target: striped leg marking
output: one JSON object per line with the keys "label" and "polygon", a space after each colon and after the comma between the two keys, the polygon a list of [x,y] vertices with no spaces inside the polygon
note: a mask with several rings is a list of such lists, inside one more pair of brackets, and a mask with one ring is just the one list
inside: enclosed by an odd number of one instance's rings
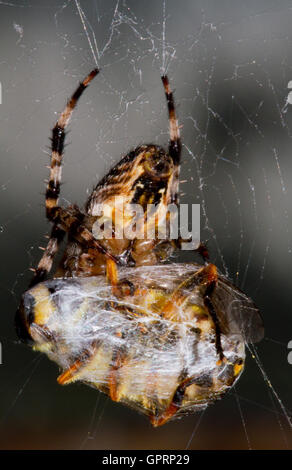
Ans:
{"label": "striped leg marking", "polygon": [[50,176],[46,192],[46,213],[49,220],[52,218],[52,209],[58,206],[58,201],[60,190],[60,186],[62,166],[62,161],[64,152],[65,130],[70,120],[70,119],[80,97],[89,84],[98,73],[98,69],[94,69],[80,84],[69,100],[64,110],[61,114],[52,131],[51,161],[50,170]]}
{"label": "striped leg marking", "polygon": [[170,88],[168,77],[165,75],[161,77],[163,84],[165,92],[167,102],[169,117],[169,130],[170,138],[169,149],[169,153],[172,158],[175,165],[180,165],[181,150],[181,146],[180,133],[178,123],[176,116],[175,109],[173,94]]}
{"label": "striped leg marking", "polygon": [[43,281],[51,270],[53,262],[54,257],[57,252],[62,241],[64,237],[65,233],[63,230],[54,225],[52,229],[50,237],[41,259],[38,264],[37,268],[34,271],[34,275],[29,285],[29,289],[38,283]]}
{"label": "striped leg marking", "polygon": [[[98,74],[98,70],[94,69],[79,85],[67,103],[66,107],[60,116],[52,131],[51,157],[50,172],[50,176],[46,191],[46,214],[49,220],[52,220],[54,211],[58,204],[60,188],[62,166],[62,160],[64,152],[65,130],[68,124],[74,109],[80,97],[93,78]],[[44,280],[46,276],[50,271],[52,267],[54,257],[58,250],[66,231],[63,230],[55,223],[52,229],[51,235],[38,266],[34,271],[34,276],[30,283],[30,287]]]}

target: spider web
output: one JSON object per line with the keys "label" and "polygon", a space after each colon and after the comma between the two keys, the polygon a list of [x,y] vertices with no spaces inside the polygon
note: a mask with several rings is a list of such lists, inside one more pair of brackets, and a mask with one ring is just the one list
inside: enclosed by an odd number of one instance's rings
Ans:
{"label": "spider web", "polygon": [[[288,343],[291,339],[289,276],[292,267],[291,224],[291,94],[291,39],[292,9],[288,0],[257,0],[242,2],[185,0],[179,8],[174,0],[139,2],[131,1],[79,0],[42,2],[0,2],[1,30],[5,39],[0,45],[0,79],[2,87],[0,184],[1,204],[0,236],[2,253],[0,285],[3,309],[1,326],[2,362],[0,369],[2,387],[1,414],[1,448],[116,448],[120,449],[291,448],[291,366],[288,362]],[[62,202],[83,204],[92,187],[122,155],[141,143],[168,144],[167,114],[160,75],[166,72],[174,89],[179,121],[182,126],[183,158],[181,173],[181,203],[201,203],[201,240],[207,241],[212,262],[259,305],[265,322],[266,338],[256,346],[249,346],[245,372],[236,386],[226,397],[200,414],[190,416],[153,431],[144,418],[81,384],[63,388],[56,384],[57,367],[17,343],[13,327],[13,317],[20,295],[26,288],[30,278],[29,267],[36,265],[40,255],[38,246],[46,244],[43,235],[50,229],[44,218],[43,179],[47,177],[48,136],[54,120],[78,82],[95,66],[101,67],[101,73],[87,91],[72,119],[63,173]],[[191,261],[193,255],[185,251],[175,261]]]}

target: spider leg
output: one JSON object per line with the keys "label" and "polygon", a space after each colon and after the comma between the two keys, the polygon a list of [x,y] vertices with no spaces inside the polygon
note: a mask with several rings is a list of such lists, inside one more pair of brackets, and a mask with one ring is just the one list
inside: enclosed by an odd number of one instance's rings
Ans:
{"label": "spider leg", "polygon": [[[50,176],[46,191],[46,214],[49,220],[52,220],[54,210],[58,205],[58,200],[60,191],[61,169],[62,160],[64,152],[65,130],[71,117],[73,111],[77,104],[78,100],[93,78],[98,74],[98,70],[94,69],[80,84],[68,101],[65,108],[54,127],[52,133]],[[44,280],[46,276],[50,271],[52,267],[54,257],[58,250],[66,231],[63,230],[55,223],[52,229],[51,234],[43,255],[37,267],[34,271],[34,275],[29,285],[31,287]]]}
{"label": "spider leg", "polygon": [[29,285],[29,289],[30,288],[39,283],[42,282],[50,271],[52,267],[54,257],[57,252],[65,234],[66,233],[55,224],[52,229],[50,237],[41,259],[38,264],[37,268],[34,271],[34,275]]}
{"label": "spider leg", "polygon": [[74,239],[80,243],[89,247],[95,249],[105,255],[106,258],[112,260],[117,264],[121,264],[119,259],[113,255],[96,240],[92,233],[86,226],[82,224],[85,215],[81,213],[77,207],[69,207],[65,209],[61,207],[57,206],[52,209],[51,214],[51,219],[58,227],[64,231],[69,233]]}
{"label": "spider leg", "polygon": [[161,77],[163,84],[165,92],[167,102],[169,117],[169,130],[170,138],[169,149],[169,153],[173,160],[174,164],[178,166],[180,164],[181,152],[181,146],[180,133],[178,123],[176,116],[175,109],[173,94],[170,88],[168,77],[165,75]]}
{"label": "spider leg", "polygon": [[175,290],[164,306],[160,314],[163,318],[170,320],[179,317],[179,312],[181,307],[188,298],[190,294],[190,290],[196,286],[205,286],[206,288],[203,294],[203,298],[204,304],[208,311],[213,323],[215,332],[215,344],[217,353],[219,357],[218,366],[224,358],[224,355],[221,343],[221,335],[220,324],[214,307],[211,298],[211,296],[217,284],[218,276],[216,266],[210,263],[197,271],[191,276],[182,282]]}
{"label": "spider leg", "polygon": [[204,261],[204,262],[208,262],[210,258],[209,256],[209,252],[207,247],[205,243],[200,242],[199,245],[194,251],[196,251],[200,254]]}
{"label": "spider leg", "polygon": [[[205,243],[201,242],[200,242],[198,246],[192,250],[191,251],[197,252],[203,259],[205,263],[209,263],[208,262],[210,258],[208,249]],[[191,242],[191,239],[184,239],[181,237],[180,237],[176,240],[174,240],[175,244],[175,247],[181,250],[182,248],[182,244]]]}
{"label": "spider leg", "polygon": [[113,290],[113,294],[118,296],[122,293],[123,283],[119,283],[117,265],[122,264],[120,260],[112,254],[95,239],[91,231],[83,224],[84,216],[76,206],[65,209],[57,206],[52,211],[52,220],[65,231],[70,233],[71,236],[80,243],[95,249],[103,254],[106,258],[106,275],[108,280],[112,286]]}
{"label": "spider leg", "polygon": [[57,207],[60,190],[61,172],[62,166],[61,168],[64,151],[65,130],[80,97],[91,81],[99,73],[98,69],[94,69],[80,84],[68,101],[64,110],[61,114],[52,131],[51,161],[50,170],[50,176],[46,191],[46,214],[48,219],[52,220],[53,209]]}
{"label": "spider leg", "polygon": [[[162,77],[162,81],[164,86],[168,109],[169,117],[169,130],[170,138],[169,149],[169,153],[172,158],[174,163],[179,166],[181,158],[181,147],[180,132],[177,117],[176,117],[174,101],[173,94],[170,88],[168,77],[166,75]],[[198,247],[193,251],[197,251],[203,258],[205,262],[209,260],[209,254],[206,246],[201,242]],[[188,242],[191,240],[184,240],[180,237],[176,243],[176,247],[181,249],[181,244],[184,242]]]}
{"label": "spider leg", "polygon": [[[103,253],[107,258],[108,265],[107,266],[108,277],[114,287],[117,283],[117,269],[112,266],[116,265],[114,258],[94,238],[90,231],[80,223],[80,217],[73,217],[71,213],[58,207],[58,200],[60,191],[61,167],[64,150],[65,130],[80,97],[89,84],[98,73],[98,69],[94,69],[80,84],[68,101],[65,108],[54,127],[52,133],[52,143],[51,164],[50,177],[46,192],[46,212],[48,219],[57,224],[61,225],[63,230],[72,234],[75,232],[75,237],[79,242],[91,245]],[[42,262],[40,268],[42,271],[44,262],[48,261],[48,255]],[[56,243],[53,240],[50,244],[55,246]]]}

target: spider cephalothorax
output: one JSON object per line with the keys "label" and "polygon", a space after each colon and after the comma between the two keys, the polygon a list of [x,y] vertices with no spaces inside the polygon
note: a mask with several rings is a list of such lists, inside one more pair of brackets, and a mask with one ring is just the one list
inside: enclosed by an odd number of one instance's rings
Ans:
{"label": "spider cephalothorax", "polygon": [[[170,143],[167,151],[156,145],[141,145],[123,158],[97,185],[90,196],[83,212],[76,206],[62,208],[58,203],[66,126],[81,94],[98,72],[95,68],[83,81],[72,96],[53,129],[50,179],[46,190],[46,213],[53,226],[50,238],[30,285],[31,289],[24,294],[16,316],[16,325],[19,338],[34,345],[34,349],[44,352],[61,367],[62,373],[58,379],[60,385],[81,380],[108,394],[113,401],[121,401],[146,413],[154,426],[162,425],[174,416],[201,408],[227,391],[238,378],[243,369],[245,341],[259,341],[263,334],[262,322],[258,311],[250,299],[217,273],[216,265],[206,263],[202,266],[192,264],[162,265],[181,240],[171,238],[168,229],[170,221],[169,205],[178,205],[178,193],[181,145],[173,98],[166,75],[162,78],[169,110]],[[68,238],[63,257],[51,281],[42,282],[51,270],[54,257],[65,234]],[[134,219],[130,208],[136,204],[142,209],[135,221],[137,227],[134,237],[117,235],[121,229],[129,228]],[[96,227],[102,228],[111,220],[109,236],[99,239]],[[161,238],[159,221],[166,221],[166,236]],[[204,247],[200,252],[207,261],[209,255]],[[149,237],[148,227],[154,228],[154,236]]]}
{"label": "spider cephalothorax", "polygon": [[[169,240],[160,240],[157,232],[154,238],[147,238],[146,228],[157,227],[157,221],[167,219],[170,214],[167,210],[170,204],[178,204],[179,160],[175,161],[160,147],[153,145],[145,145],[137,148],[122,159],[102,180],[97,186],[87,201],[83,223],[93,234],[96,222],[99,221],[99,226],[107,221],[112,221],[112,234],[111,238],[104,237],[100,242],[101,246],[116,258],[117,264],[136,266],[154,264],[165,259],[174,248],[174,243]],[[107,260],[103,253],[90,249],[86,252],[83,246],[70,237],[60,270],[57,274],[68,275],[81,274],[85,276],[104,273]],[[139,234],[132,240],[124,236],[117,238],[117,234],[121,228],[126,232],[129,225],[133,223],[133,214],[132,209],[136,205],[140,205],[143,215],[135,221],[138,228],[140,223]],[[150,213],[149,208],[150,204],[155,209]]]}

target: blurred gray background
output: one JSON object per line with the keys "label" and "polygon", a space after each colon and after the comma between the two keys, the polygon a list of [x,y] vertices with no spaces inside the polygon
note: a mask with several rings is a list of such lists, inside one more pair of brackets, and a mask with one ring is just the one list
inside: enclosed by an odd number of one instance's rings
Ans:
{"label": "blurred gray background", "polygon": [[[291,433],[284,415],[255,362],[248,353],[246,369],[237,386],[223,400],[209,407],[203,415],[193,415],[154,430],[145,418],[122,406],[111,402],[96,391],[80,384],[62,388],[56,384],[57,366],[19,343],[14,332],[13,319],[21,293],[26,289],[31,276],[29,268],[36,265],[41,254],[38,247],[45,244],[44,236],[50,229],[44,214],[44,181],[48,173],[50,131],[68,96],[84,76],[98,63],[102,71],[83,96],[70,125],[63,171],[62,204],[77,203],[82,206],[93,186],[120,157],[139,144],[151,142],[167,146],[168,132],[167,114],[160,75],[166,71],[174,89],[179,119],[182,126],[183,152],[181,202],[201,203],[201,239],[207,241],[212,261],[256,302],[262,312],[266,329],[266,338],[256,347],[265,371],[288,412],[292,405],[292,365],[287,364],[288,341],[292,339],[291,302],[292,242],[291,238],[292,108],[287,102],[292,71],[292,8],[290,0],[183,0],[113,1],[109,0],[65,1],[24,1],[0,2],[0,79],[2,86],[2,103],[0,107],[0,268],[2,364],[0,368],[1,399],[0,404],[0,448],[27,448],[158,449],[291,448]],[[190,253],[183,253],[179,260],[198,259]]]}

